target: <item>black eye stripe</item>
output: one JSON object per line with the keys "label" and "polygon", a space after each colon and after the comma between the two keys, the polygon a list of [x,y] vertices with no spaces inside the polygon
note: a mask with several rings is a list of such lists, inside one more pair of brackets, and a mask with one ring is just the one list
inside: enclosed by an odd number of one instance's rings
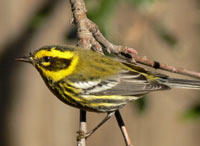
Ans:
{"label": "black eye stripe", "polygon": [[[46,58],[46,57],[41,60],[41,64],[40,65],[47,70],[52,71],[58,71],[64,69],[65,69],[70,66],[71,63],[73,58],[69,59],[60,58],[56,57],[50,57]],[[47,66],[46,66],[42,64],[44,62],[49,62],[51,63]]]}

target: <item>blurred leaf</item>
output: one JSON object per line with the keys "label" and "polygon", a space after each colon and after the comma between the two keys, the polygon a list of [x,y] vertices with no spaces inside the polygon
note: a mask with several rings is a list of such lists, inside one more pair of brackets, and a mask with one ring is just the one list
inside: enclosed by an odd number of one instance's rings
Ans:
{"label": "blurred leaf", "polygon": [[159,36],[169,45],[171,46],[175,46],[177,43],[177,42],[176,38],[165,29],[158,29],[158,31],[157,31]]}
{"label": "blurred leaf", "polygon": [[[109,25],[108,25],[111,19],[111,17],[113,13],[115,8],[117,7],[119,0],[99,0],[98,3],[98,4],[95,9],[91,10],[90,9],[87,13],[88,18],[95,22],[97,24],[104,35],[109,32]],[[89,0],[87,0],[88,2],[89,4]]]}
{"label": "blurred leaf", "polygon": [[193,107],[189,109],[183,114],[183,118],[187,120],[195,120],[200,119],[200,104],[196,105],[193,106]]}
{"label": "blurred leaf", "polygon": [[[89,7],[87,14],[88,18],[95,22],[99,27],[99,28],[104,35],[105,36],[107,37],[111,26],[108,24],[112,21],[109,20],[112,20],[112,16],[114,12],[115,8],[117,8],[120,3],[121,5],[121,2],[128,2],[134,5],[140,6],[141,5],[146,4],[144,5],[151,4],[156,0],[98,0],[96,5],[93,8]],[[92,0],[86,0],[86,5],[88,5],[92,3],[92,2],[95,3],[94,1]]]}
{"label": "blurred leaf", "polygon": [[197,4],[196,3],[198,10],[200,7],[200,0],[196,0],[196,2]]}
{"label": "blurred leaf", "polygon": [[38,27],[49,14],[51,11],[52,13],[52,6],[50,7],[45,7],[36,13],[31,20],[29,24],[30,29],[34,29]]}
{"label": "blurred leaf", "polygon": [[90,19],[95,20],[104,19],[108,17],[110,17],[110,15],[113,11],[113,10],[117,4],[118,0],[99,0],[98,6],[96,6],[96,8],[91,11],[87,11],[89,12],[87,14]]}
{"label": "blurred leaf", "polygon": [[176,38],[167,28],[160,24],[157,23],[159,22],[155,22],[153,25],[153,26],[159,37],[169,45],[171,46],[175,46],[177,43],[177,39]]}
{"label": "blurred leaf", "polygon": [[147,98],[146,97],[148,96],[144,96],[144,97],[139,99],[134,102],[133,102],[135,107],[137,108],[139,113],[144,113],[145,109],[146,111],[147,103]]}
{"label": "blurred leaf", "polygon": [[126,0],[129,2],[137,6],[143,5],[146,4],[144,5],[151,4],[156,0]]}

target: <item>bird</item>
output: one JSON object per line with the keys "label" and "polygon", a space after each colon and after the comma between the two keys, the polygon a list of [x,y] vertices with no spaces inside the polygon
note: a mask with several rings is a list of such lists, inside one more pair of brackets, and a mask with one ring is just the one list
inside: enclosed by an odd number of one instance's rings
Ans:
{"label": "bird", "polygon": [[32,64],[40,74],[46,85],[55,96],[63,102],[69,105],[82,110],[101,113],[108,113],[108,115],[98,126],[102,125],[106,120],[110,118],[113,113],[128,104],[131,100],[136,100],[151,92],[156,91],[168,90],[172,88],[200,89],[200,81],[196,80],[192,80],[173,78],[163,74],[155,73],[149,71],[140,66],[123,61],[110,56],[106,56],[94,51],[80,48],[72,45],[60,46],[53,45],[51,46],[45,46],[38,49],[26,56],[17,59],[17,60]]}

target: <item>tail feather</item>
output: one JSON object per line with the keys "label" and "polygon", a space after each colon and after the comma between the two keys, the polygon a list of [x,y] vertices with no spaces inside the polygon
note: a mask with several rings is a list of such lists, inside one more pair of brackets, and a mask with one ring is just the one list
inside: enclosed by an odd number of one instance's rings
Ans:
{"label": "tail feather", "polygon": [[194,89],[200,89],[200,81],[196,80],[179,79],[177,79],[179,78],[163,78],[159,80],[160,83],[168,86],[172,88],[179,88]]}

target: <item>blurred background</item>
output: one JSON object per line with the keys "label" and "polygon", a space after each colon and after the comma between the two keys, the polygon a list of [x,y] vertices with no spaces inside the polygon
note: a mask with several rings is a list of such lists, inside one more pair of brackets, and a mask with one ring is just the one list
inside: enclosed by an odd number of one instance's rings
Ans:
{"label": "blurred background", "polygon": [[[53,45],[76,44],[76,27],[71,24],[72,18],[71,8],[68,0],[0,0],[0,7],[0,99],[0,146],[63,146],[76,145],[76,132],[79,126],[79,110],[68,106],[59,101],[47,88],[38,73],[31,65],[20,63],[15,61],[16,57],[22,56],[44,45]],[[155,60],[172,65],[182,67],[200,72],[200,0],[87,0],[88,16],[99,25],[100,29],[108,39],[114,43],[134,47],[140,55],[145,55]],[[200,146],[200,91],[196,90],[180,90],[176,89],[169,91],[155,92],[147,95],[144,99],[131,103],[121,110],[123,116],[132,141],[135,146]],[[120,146],[125,145],[120,131],[114,118],[113,118],[87,140],[87,145],[105,146]],[[88,113],[88,129],[92,128],[101,121],[105,114]],[[173,74],[164,72],[169,75]]]}

